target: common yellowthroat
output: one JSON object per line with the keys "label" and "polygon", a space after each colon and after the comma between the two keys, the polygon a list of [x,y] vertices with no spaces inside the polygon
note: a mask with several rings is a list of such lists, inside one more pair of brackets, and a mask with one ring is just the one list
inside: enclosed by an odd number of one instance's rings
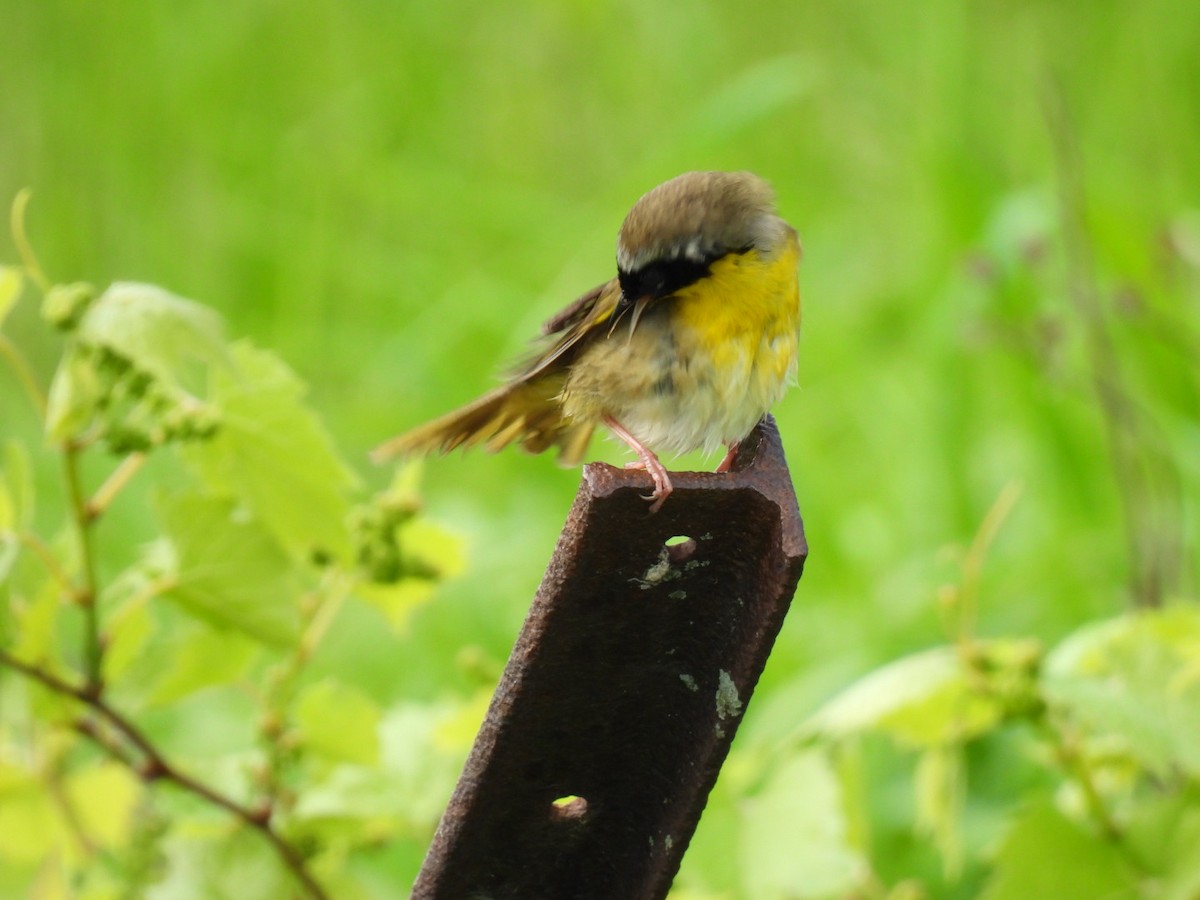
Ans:
{"label": "common yellowthroat", "polygon": [[560,463],[578,465],[595,427],[602,422],[639,456],[629,467],[646,469],[653,482],[651,513],[658,510],[672,491],[671,478],[655,452],[729,449],[717,472],[728,471],[742,442],[794,378],[800,310],[797,270],[801,249],[796,231],[775,213],[773,192],[766,182],[749,172],[689,172],[663,183],[640,198],[622,223],[617,240],[617,277],[589,291],[543,325],[544,346],[499,387],[466,406],[386,442],[371,454],[377,459],[481,445],[491,452],[515,442],[534,454],[557,444]]}

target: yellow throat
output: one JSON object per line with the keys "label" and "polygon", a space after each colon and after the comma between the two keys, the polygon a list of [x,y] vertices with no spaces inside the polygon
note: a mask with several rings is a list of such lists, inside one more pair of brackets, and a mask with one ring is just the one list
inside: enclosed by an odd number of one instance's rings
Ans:
{"label": "yellow throat", "polygon": [[794,376],[800,309],[797,272],[801,246],[793,231],[777,251],[768,255],[756,250],[729,254],[712,263],[708,274],[653,307],[627,336],[622,332],[630,326],[618,321],[611,339],[590,346],[569,373],[562,396],[564,414],[571,420],[595,421],[605,414],[618,420],[650,446],[678,454],[701,448],[707,452],[742,440],[784,391]]}

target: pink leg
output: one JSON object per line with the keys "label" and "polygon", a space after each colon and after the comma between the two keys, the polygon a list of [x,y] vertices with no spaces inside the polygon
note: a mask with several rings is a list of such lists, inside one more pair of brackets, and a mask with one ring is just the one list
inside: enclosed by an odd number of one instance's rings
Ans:
{"label": "pink leg", "polygon": [[727,453],[715,471],[718,473],[724,473],[730,471],[738,453],[739,443],[729,444]]}
{"label": "pink leg", "polygon": [[655,486],[653,493],[644,498],[653,501],[649,509],[652,514],[658,511],[673,489],[668,473],[656,455],[647,447],[610,416],[605,416],[603,421],[613,432],[618,437],[638,454],[639,464],[630,464],[627,468],[635,467],[642,468],[649,473]]}

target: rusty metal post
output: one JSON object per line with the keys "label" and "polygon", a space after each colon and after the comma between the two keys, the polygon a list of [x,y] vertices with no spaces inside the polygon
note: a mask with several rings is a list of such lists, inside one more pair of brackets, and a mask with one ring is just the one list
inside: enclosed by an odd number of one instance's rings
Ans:
{"label": "rusty metal post", "polygon": [[733,473],[672,473],[675,491],[656,515],[647,515],[647,475],[590,463],[567,523],[413,890],[419,900],[657,900],[666,896],[791,601],[808,550],[778,431],[769,416],[743,444]]}

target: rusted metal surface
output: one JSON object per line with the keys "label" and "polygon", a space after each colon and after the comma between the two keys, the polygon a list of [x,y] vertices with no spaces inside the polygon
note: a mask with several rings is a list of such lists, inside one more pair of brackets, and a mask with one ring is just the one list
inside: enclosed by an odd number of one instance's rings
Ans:
{"label": "rusted metal surface", "polygon": [[777,430],[768,417],[745,443],[732,473],[672,473],[675,490],[657,515],[647,515],[648,475],[599,464],[587,465],[579,494],[461,777],[430,848],[412,895],[423,900],[541,900],[648,900],[666,895],[791,601],[808,550]]}

